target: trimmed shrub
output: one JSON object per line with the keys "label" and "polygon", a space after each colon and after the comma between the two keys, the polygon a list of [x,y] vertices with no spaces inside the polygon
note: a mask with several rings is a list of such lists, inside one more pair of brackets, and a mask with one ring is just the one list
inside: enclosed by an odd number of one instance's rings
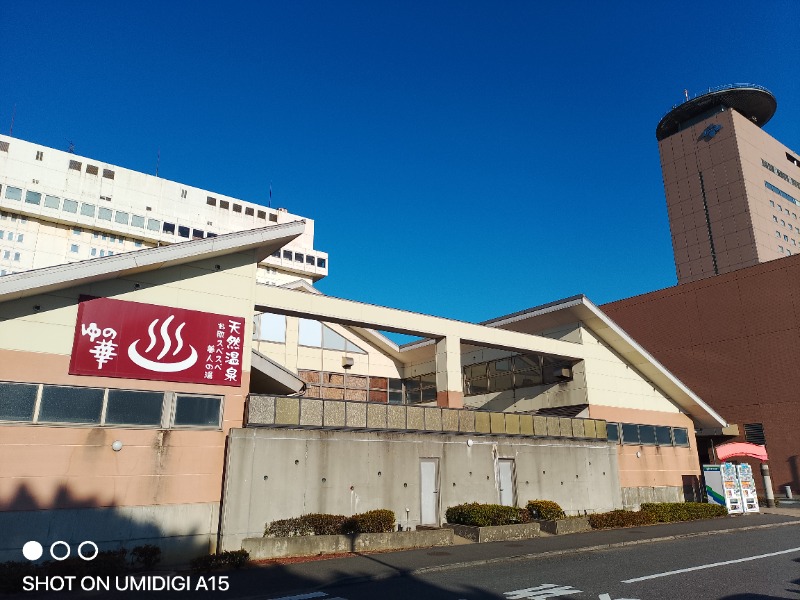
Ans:
{"label": "trimmed shrub", "polygon": [[190,567],[192,571],[196,573],[205,572],[221,569],[239,569],[249,562],[249,553],[245,550],[238,550],[236,551],[226,551],[216,554],[200,556],[190,561]]}
{"label": "trimmed shrub", "polygon": [[131,561],[134,569],[149,571],[153,569],[161,560],[161,548],[151,544],[142,545],[134,547],[131,551]]}
{"label": "trimmed shrub", "polygon": [[469,503],[449,507],[446,511],[446,518],[448,523],[482,527],[526,523],[530,521],[530,516],[527,510],[515,507],[492,504]]}
{"label": "trimmed shrub", "polygon": [[681,503],[641,503],[641,511],[650,514],[654,522],[663,523],[711,518],[727,515],[727,509],[721,506],[707,503],[685,502]]}
{"label": "trimmed shrub", "polygon": [[641,511],[636,512],[623,510],[615,510],[608,512],[589,515],[589,523],[593,529],[598,529],[639,526],[643,525],[647,525],[655,523],[651,514]]}
{"label": "trimmed shrub", "polygon": [[527,504],[527,509],[530,515],[531,519],[550,520],[556,520],[566,518],[566,514],[562,509],[559,504],[553,501],[543,500],[530,500]]}
{"label": "trimmed shrub", "polygon": [[313,529],[304,521],[304,517],[297,517],[286,519],[278,520],[268,524],[265,529],[264,537],[289,537],[314,535]]}
{"label": "trimmed shrub", "polygon": [[355,515],[346,519],[342,525],[341,532],[345,534],[372,533],[384,533],[393,532],[395,525],[395,515],[391,510],[383,509],[378,509]]}
{"label": "trimmed shrub", "polygon": [[[344,525],[348,518],[342,515],[320,514],[308,514],[300,518],[303,522],[305,526],[311,530],[313,535],[336,535],[342,533]],[[394,519],[393,513],[391,518]]]}

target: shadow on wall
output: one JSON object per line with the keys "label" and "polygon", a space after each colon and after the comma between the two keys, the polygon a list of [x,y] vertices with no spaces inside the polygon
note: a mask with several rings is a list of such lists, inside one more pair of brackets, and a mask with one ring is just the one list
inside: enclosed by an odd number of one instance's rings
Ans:
{"label": "shadow on wall", "polygon": [[[20,550],[27,541],[38,541],[46,549],[42,560],[50,560],[49,549],[55,541],[63,541],[70,545],[73,557],[82,541],[92,541],[102,550],[125,548],[129,550],[142,544],[153,544],[162,548],[162,565],[185,564],[191,557],[209,553],[214,547],[210,536],[195,525],[198,515],[189,515],[181,524],[181,510],[193,510],[184,506],[101,506],[96,498],[80,498],[73,495],[68,486],[60,485],[49,503],[39,503],[24,482],[11,495],[0,495],[0,562],[25,560]],[[164,525],[170,522],[174,527]],[[63,554],[61,547],[57,552]]]}

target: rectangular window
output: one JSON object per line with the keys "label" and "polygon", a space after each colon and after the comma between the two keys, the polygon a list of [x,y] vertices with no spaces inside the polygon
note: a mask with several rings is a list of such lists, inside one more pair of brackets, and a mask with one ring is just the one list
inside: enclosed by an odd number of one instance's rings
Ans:
{"label": "rectangular window", "polygon": [[104,389],[92,388],[84,388],[61,386],[43,385],[39,421],[44,422],[95,423],[100,423],[104,393]]}
{"label": "rectangular window", "polygon": [[153,231],[159,231],[160,229],[161,224],[159,220],[152,219],[148,219],[147,224],[147,229]]}
{"label": "rectangular window", "polygon": [[78,206],[78,202],[73,200],[68,199],[64,199],[62,209],[64,212],[73,213],[77,213]]}
{"label": "rectangular window", "polygon": [[115,172],[113,170],[105,169],[103,171],[103,178],[114,180],[115,176]]}
{"label": "rectangular window", "polygon": [[656,443],[660,446],[672,446],[671,428],[667,426],[656,426]]}
{"label": "rectangular window", "polygon": [[621,423],[622,437],[622,444],[634,444],[638,445],[640,443],[639,436],[639,428],[637,424]]}
{"label": "rectangular window", "polygon": [[144,228],[145,224],[145,217],[137,215],[132,215],[130,223],[132,227]]}
{"label": "rectangular window", "polygon": [[5,141],[0,141],[0,151],[4,152],[8,152],[10,146],[9,142]]}
{"label": "rectangular window", "polygon": [[[2,230],[0,230],[0,239],[1,241],[4,237],[4,231]],[[10,233],[9,234],[10,237],[14,234]]]}
{"label": "rectangular window", "polygon": [[292,256],[292,252],[288,250],[283,250],[283,259],[286,259],[291,260],[293,255]]}
{"label": "rectangular window", "polygon": [[187,198],[187,195],[188,193],[186,189],[181,189],[181,198],[183,199]]}
{"label": "rectangular window", "polygon": [[324,258],[317,258],[317,267],[322,268],[326,268],[326,259]]}
{"label": "rectangular window", "polygon": [[0,382],[0,420],[19,421],[30,421],[33,419],[35,403],[38,389],[37,385],[20,384]]}
{"label": "rectangular window", "polygon": [[165,394],[161,392],[152,392],[109,389],[108,396],[105,424],[122,425],[142,425],[159,426],[161,421],[162,408]]}
{"label": "rectangular window", "polygon": [[254,216],[254,209],[250,207],[246,207],[245,210],[245,215],[250,216]]}
{"label": "rectangular window", "polygon": [[7,199],[20,201],[22,197],[22,189],[16,187],[8,186],[6,188],[5,196]]}
{"label": "rectangular window", "polygon": [[272,222],[276,222],[278,221],[278,217],[277,213],[270,213],[269,218],[270,221]]}
{"label": "rectangular window", "polygon": [[185,226],[179,226],[178,229],[178,233],[179,237],[186,238],[188,239],[190,236],[190,228]]}
{"label": "rectangular window", "polygon": [[[207,199],[207,205],[214,206],[216,206],[217,202],[216,198],[208,196]],[[185,197],[183,194],[182,197]]]}
{"label": "rectangular window", "polygon": [[24,238],[24,234],[22,233],[18,233],[17,236],[17,242],[23,242]]}
{"label": "rectangular window", "polygon": [[127,212],[117,211],[115,213],[115,222],[122,224],[126,224],[127,225],[129,221],[129,215]]}
{"label": "rectangular window", "polygon": [[73,160],[69,160],[69,169],[72,170],[81,171],[82,167],[82,163],[78,161]]}
{"label": "rectangular window", "polygon": [[15,251],[13,260],[18,262],[19,260],[20,262],[20,253]]}
{"label": "rectangular window", "polygon": [[60,198],[49,195],[45,196],[44,206],[47,208],[60,209]]}
{"label": "rectangular window", "polygon": [[36,160],[38,161],[42,161],[43,157],[43,151],[37,151],[36,154]]}
{"label": "rectangular window", "polygon": [[174,426],[198,426],[219,427],[220,423],[222,402],[220,397],[208,396],[192,396],[180,394],[176,396],[176,404],[174,422]]}
{"label": "rectangular window", "polygon": [[315,257],[311,255],[306,255],[306,264],[313,266],[314,266],[315,262]]}
{"label": "rectangular window", "polygon": [[96,256],[97,254],[97,248],[92,247],[90,252],[91,256]]}
{"label": "rectangular window", "polygon": [[639,425],[639,435],[640,443],[644,445],[655,445],[656,441],[656,437],[655,426],[651,425]]}
{"label": "rectangular window", "polygon": [[234,204],[233,207],[233,212],[240,213],[242,212],[242,206],[238,204]]}
{"label": "rectangular window", "polygon": [[229,202],[227,201],[221,200],[219,203],[219,207],[222,209],[226,209],[226,211],[229,207]]}
{"label": "rectangular window", "polygon": [[30,204],[39,205],[41,202],[41,193],[36,192],[32,191],[26,191],[25,202]]}
{"label": "rectangular window", "polygon": [[618,423],[613,423],[607,422],[606,426],[607,430],[607,440],[609,441],[618,443],[620,438],[619,425]]}
{"label": "rectangular window", "polygon": [[79,251],[79,246],[76,244],[72,244],[70,249],[71,253],[78,253]]}
{"label": "rectangular window", "polygon": [[301,262],[301,264],[304,260],[304,255],[301,253],[296,253],[295,252],[294,257],[295,262]]}
{"label": "rectangular window", "polygon": [[74,235],[81,235],[82,231],[83,230],[79,227],[73,227],[73,229],[72,230]]}
{"label": "rectangular window", "polygon": [[84,216],[95,217],[95,205],[85,203],[81,203],[81,209],[80,214]]}
{"label": "rectangular window", "polygon": [[192,238],[195,239],[203,239],[205,234],[204,235],[204,231],[196,229],[192,229]]}
{"label": "rectangular window", "polygon": [[171,223],[165,222],[163,224],[163,232],[165,233],[174,234],[175,232],[175,225]]}
{"label": "rectangular window", "polygon": [[264,211],[259,210],[258,212],[257,210],[257,218],[264,220],[266,219],[266,212]]}
{"label": "rectangular window", "polygon": [[113,212],[111,209],[104,207],[100,207],[98,211],[98,219],[101,220],[111,221],[112,219]]}
{"label": "rectangular window", "polygon": [[679,428],[675,427],[677,428],[673,428],[673,438],[675,446],[689,447],[688,428]]}
{"label": "rectangular window", "polygon": [[285,343],[286,329],[286,316],[270,313],[263,313],[258,316],[257,339],[265,341],[280,343]]}
{"label": "rectangular window", "polygon": [[322,347],[322,327],[320,322],[315,320],[300,318],[299,321],[299,333],[298,344],[303,346],[318,347]]}
{"label": "rectangular window", "polygon": [[98,167],[95,165],[86,164],[86,173],[92,175],[98,175],[99,171]]}

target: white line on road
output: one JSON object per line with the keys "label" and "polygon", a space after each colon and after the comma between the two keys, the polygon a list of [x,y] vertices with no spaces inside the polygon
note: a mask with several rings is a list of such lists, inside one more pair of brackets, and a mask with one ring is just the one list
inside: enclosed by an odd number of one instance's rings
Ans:
{"label": "white line on road", "polygon": [[800,547],[791,549],[732,560],[713,563],[666,572],[631,579],[623,580],[622,583],[631,583],[668,576],[683,573],[744,562],[786,554],[800,552]]}

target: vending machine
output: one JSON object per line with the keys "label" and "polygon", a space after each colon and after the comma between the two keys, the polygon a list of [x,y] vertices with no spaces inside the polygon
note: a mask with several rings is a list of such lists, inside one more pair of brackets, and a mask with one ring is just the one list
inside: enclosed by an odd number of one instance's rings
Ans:
{"label": "vending machine", "polygon": [[759,506],[754,479],[753,478],[752,467],[747,463],[737,465],[737,472],[743,504],[743,509],[745,513],[754,512],[759,512]]}
{"label": "vending machine", "polygon": [[724,463],[720,465],[702,465],[705,483],[707,502],[727,507],[729,514],[740,514],[744,512],[743,508],[741,492],[736,466],[731,463]]}

